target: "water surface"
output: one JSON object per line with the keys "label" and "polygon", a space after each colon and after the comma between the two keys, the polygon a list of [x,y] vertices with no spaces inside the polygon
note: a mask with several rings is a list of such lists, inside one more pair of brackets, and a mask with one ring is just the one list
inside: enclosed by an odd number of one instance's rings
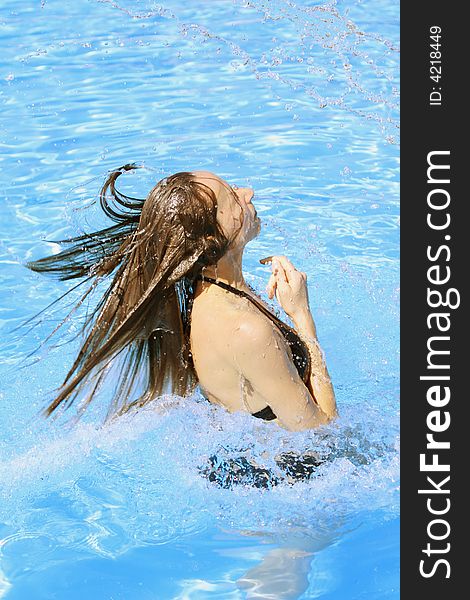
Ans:
{"label": "water surface", "polygon": [[[0,5],[2,48],[0,78],[3,120],[1,127],[2,220],[0,226],[1,295],[0,594],[9,600],[36,598],[211,598],[280,597],[285,572],[299,586],[284,597],[344,600],[398,598],[398,87],[398,4],[392,0],[319,2],[271,1],[165,2],[92,0],[75,3],[22,1]],[[269,272],[257,259],[276,253],[287,255],[308,277],[311,306],[337,394],[341,419],[320,431],[291,433],[243,414],[231,415],[199,398],[163,398],[159,406],[101,429],[104,400],[73,427],[36,417],[61,382],[78,348],[79,314],[29,360],[27,369],[18,367],[68,311],[66,303],[46,312],[41,323],[22,337],[7,333],[69,288],[24,269],[24,261],[55,251],[51,242],[104,223],[93,202],[108,170],[135,161],[146,168],[120,178],[122,190],[143,196],[162,176],[182,170],[209,169],[233,183],[255,188],[255,205],[264,225],[260,236],[246,247],[245,279],[263,295]],[[277,451],[313,449],[327,458],[311,481],[266,490],[243,486],[220,489],[201,476],[200,468],[215,453],[242,453],[272,469]],[[258,594],[245,590],[258,579]]]}

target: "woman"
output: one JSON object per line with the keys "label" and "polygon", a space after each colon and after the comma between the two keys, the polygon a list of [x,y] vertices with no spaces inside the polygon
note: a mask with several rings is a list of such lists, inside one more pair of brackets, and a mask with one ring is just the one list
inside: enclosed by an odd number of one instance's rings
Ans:
{"label": "woman", "polygon": [[295,330],[281,322],[243,280],[242,256],[245,245],[260,232],[260,220],[252,203],[253,190],[230,185],[208,171],[181,172],[160,180],[144,200],[126,196],[115,188],[116,179],[124,172],[139,167],[126,165],[109,175],[100,193],[100,201],[105,214],[116,223],[106,229],[67,240],[69,247],[58,254],[28,263],[32,270],[56,274],[62,279],[83,278],[89,285],[71,314],[102,281],[111,278],[109,285],[84,326],[85,337],[78,355],[53,401],[44,411],[49,416],[61,405],[66,409],[83,394],[80,413],[86,408],[111,372],[116,383],[107,418],[141,407],[163,393],[190,394],[198,383],[207,399],[231,411],[246,410],[256,417],[273,420],[290,431],[308,429],[327,422],[337,414],[334,392],[316,335],[315,326],[309,308],[305,273],[297,271],[285,256],[270,257],[272,271],[267,288],[269,298],[275,297],[294,323]]}

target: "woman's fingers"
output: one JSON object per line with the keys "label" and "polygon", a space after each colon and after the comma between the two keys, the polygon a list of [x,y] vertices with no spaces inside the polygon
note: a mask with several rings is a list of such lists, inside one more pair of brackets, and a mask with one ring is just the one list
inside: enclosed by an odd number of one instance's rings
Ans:
{"label": "woman's fingers", "polygon": [[294,277],[297,270],[292,263],[286,256],[282,255],[277,255],[272,257],[274,262],[275,260],[279,266],[283,269],[286,281],[288,282]]}
{"label": "woman's fingers", "polygon": [[277,255],[274,257],[280,263],[281,263],[287,273],[295,271],[297,271],[292,263],[286,256],[282,255]]}
{"label": "woman's fingers", "polygon": [[281,266],[281,269],[277,270],[272,273],[268,282],[266,289],[269,298],[272,299],[278,289],[283,290],[289,287],[283,270]]}
{"label": "woman's fingers", "polygon": [[296,290],[306,284],[307,277],[307,273],[297,270],[289,259],[283,255],[275,255],[271,257],[271,268],[272,272],[266,290],[270,299],[279,293],[283,294],[291,288]]}
{"label": "woman's fingers", "polygon": [[273,274],[278,276],[280,280],[287,282],[289,281],[288,276],[285,269],[283,265],[278,259],[278,257],[273,257],[272,266]]}
{"label": "woman's fingers", "polygon": [[266,289],[269,299],[276,298],[280,305],[291,318],[300,310],[308,307],[307,273],[297,270],[287,257],[282,256],[272,256],[271,267],[272,271]]}
{"label": "woman's fingers", "polygon": [[276,276],[272,273],[267,284],[266,289],[269,299],[272,299],[274,296],[276,288]]}

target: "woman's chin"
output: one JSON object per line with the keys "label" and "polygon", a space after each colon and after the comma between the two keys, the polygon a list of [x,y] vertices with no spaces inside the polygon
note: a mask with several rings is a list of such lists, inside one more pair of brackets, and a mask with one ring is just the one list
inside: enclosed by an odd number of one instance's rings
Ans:
{"label": "woman's chin", "polygon": [[246,234],[243,238],[244,239],[243,246],[244,246],[250,241],[257,237],[261,231],[262,223],[258,216],[256,219],[252,224]]}

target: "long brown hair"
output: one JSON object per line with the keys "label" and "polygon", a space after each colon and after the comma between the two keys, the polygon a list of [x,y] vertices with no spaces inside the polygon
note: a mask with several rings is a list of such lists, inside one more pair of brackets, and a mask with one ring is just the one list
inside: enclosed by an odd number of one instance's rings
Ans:
{"label": "long brown hair", "polygon": [[61,280],[82,279],[89,284],[70,314],[76,310],[103,279],[111,278],[108,287],[82,327],[83,342],[77,356],[52,402],[44,409],[43,414],[48,417],[61,405],[66,409],[86,391],[80,410],[80,415],[94,398],[114,366],[118,363],[118,373],[106,419],[147,403],[165,393],[185,396],[194,391],[197,381],[189,344],[190,311],[194,295],[195,279],[204,266],[215,264],[224,255],[238,231],[228,240],[216,219],[217,199],[212,189],[196,179],[191,172],[180,172],[164,178],[157,183],[144,200],[124,195],[115,188],[116,179],[124,172],[138,168],[135,164],[127,164],[109,174],[100,192],[100,204],[105,214],[115,223],[101,230],[58,241],[69,246],[59,253],[25,264],[33,271],[55,275]]}

